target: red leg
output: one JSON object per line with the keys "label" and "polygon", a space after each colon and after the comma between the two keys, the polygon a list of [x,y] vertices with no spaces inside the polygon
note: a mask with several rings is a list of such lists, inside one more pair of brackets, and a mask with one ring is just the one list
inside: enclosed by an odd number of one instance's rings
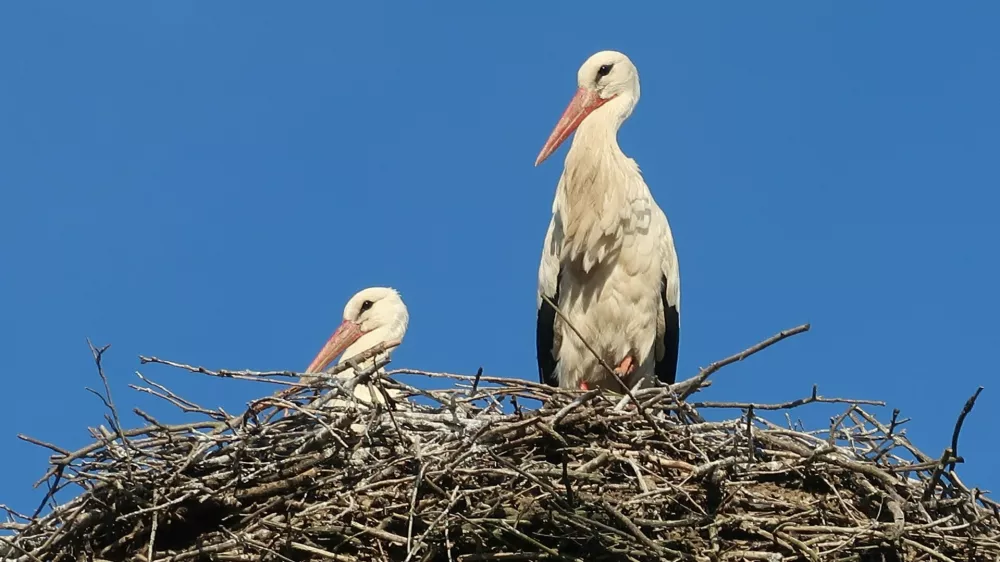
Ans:
{"label": "red leg", "polygon": [[589,388],[588,384],[584,381],[580,382],[580,389],[585,391],[589,390]]}
{"label": "red leg", "polygon": [[635,369],[635,365],[631,356],[632,355],[626,355],[622,360],[619,365],[615,368],[615,372],[620,376],[624,377],[632,373]]}
{"label": "red leg", "polygon": [[[625,382],[626,386],[628,385],[627,377],[635,370],[636,366],[631,355],[626,355],[614,370]],[[629,407],[638,407],[634,404],[630,404]]]}

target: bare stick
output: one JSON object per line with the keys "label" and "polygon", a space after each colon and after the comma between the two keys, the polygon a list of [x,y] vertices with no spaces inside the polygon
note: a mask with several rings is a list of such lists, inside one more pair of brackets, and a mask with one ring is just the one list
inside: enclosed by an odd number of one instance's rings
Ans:
{"label": "bare stick", "polygon": [[860,404],[878,406],[885,406],[884,401],[859,399],[837,398],[829,398],[817,395],[817,386],[814,384],[812,394],[808,397],[802,398],[786,402],[775,404],[766,404],[735,402],[716,402],[708,401],[690,403],[696,408],[722,408],[747,409],[751,407],[757,410],[785,410],[794,408],[813,403],[833,403]]}
{"label": "bare stick", "polygon": [[697,375],[691,378],[671,386],[679,389],[679,398],[683,400],[697,390],[706,379],[723,367],[733,363],[741,361],[789,337],[805,332],[810,329],[810,324],[807,323],[788,330],[783,331],[737,354],[711,364]]}
{"label": "bare stick", "polygon": [[[149,540],[147,560],[151,562],[154,560],[154,548],[158,524],[158,514],[155,510],[152,515],[152,520]],[[153,495],[153,504],[157,504],[157,494],[154,488]]]}
{"label": "bare stick", "polygon": [[351,363],[359,362],[394,348],[401,344],[400,339],[387,342],[382,342],[352,357],[329,369],[323,374],[314,374],[291,371],[275,371],[263,372],[222,370],[214,371],[198,366],[194,366],[161,359],[155,357],[139,356],[140,364],[152,363],[161,364],[186,370],[195,373],[226,378],[237,378],[236,375],[253,378],[276,377],[289,377],[323,379],[330,375],[338,374],[351,367]]}
{"label": "bare stick", "polygon": [[944,450],[941,457],[937,462],[932,477],[921,498],[922,501],[927,501],[931,497],[939,482],[945,467],[950,462],[953,455],[953,450],[949,447]]}
{"label": "bare stick", "polygon": [[47,448],[64,456],[69,455],[70,452],[62,448],[57,446],[34,438],[23,434],[18,434],[17,437],[22,440],[37,445]]}
{"label": "bare stick", "polygon": [[[979,386],[975,392],[966,402],[957,420],[953,433],[951,445],[952,454],[956,456],[958,455],[958,446],[959,436],[966,416],[971,412],[980,393],[984,390],[984,386]],[[947,470],[951,471],[954,470],[955,465],[952,463]]]}
{"label": "bare stick", "polygon": [[[107,378],[103,371],[102,358],[105,351],[110,348],[110,343],[98,349],[94,346],[88,337],[87,342],[92,354],[100,377],[104,386],[106,397],[105,405],[109,408],[114,418],[114,427],[119,437],[122,441],[127,455],[131,457],[129,450],[131,445],[124,433],[117,410],[112,397],[109,383]],[[88,388],[92,392],[100,397],[100,395]]]}
{"label": "bare stick", "polygon": [[479,367],[474,380],[471,388],[468,394],[471,396],[475,394],[477,390],[483,374],[483,367]]}
{"label": "bare stick", "polygon": [[603,359],[570,321],[568,318],[548,296],[541,294],[542,298],[549,304],[560,317],[571,329],[595,358],[609,374],[616,378],[623,388],[628,392],[628,387],[621,378],[607,362]]}

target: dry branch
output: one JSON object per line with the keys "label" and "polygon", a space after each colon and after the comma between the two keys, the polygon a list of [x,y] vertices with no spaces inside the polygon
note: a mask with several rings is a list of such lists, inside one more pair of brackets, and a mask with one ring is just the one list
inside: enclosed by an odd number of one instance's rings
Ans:
{"label": "dry branch", "polygon": [[[777,335],[672,386],[636,389],[628,400],[614,393],[557,389],[526,380],[406,370],[456,381],[456,387],[430,391],[411,388],[378,371],[387,361],[378,362],[346,382],[314,376],[309,388],[285,380],[302,374],[289,372],[216,371],[144,356],[143,360],[210,376],[256,380],[291,388],[252,402],[240,416],[204,409],[139,375],[151,388],[133,386],[204,420],[169,426],[141,413],[149,427],[97,432],[94,443],[76,452],[22,436],[54,453],[46,477],[52,491],[68,480],[84,486],[85,492],[42,515],[24,516],[9,510],[12,536],[0,537],[0,559],[20,562],[96,560],[180,561],[431,560],[687,560],[699,562],[753,560],[867,561],[936,560],[1000,560],[1000,519],[994,502],[962,484],[955,471],[958,433],[977,396],[971,397],[957,423],[953,443],[939,459],[923,454],[899,432],[898,410],[887,425],[861,407],[881,402],[819,396],[814,386],[810,396],[781,404],[682,401],[708,384],[707,378],[719,369],[809,328],[805,325]],[[850,405],[827,429],[810,433],[776,425],[757,415],[762,410],[786,410],[819,402]],[[411,397],[392,409],[358,400],[351,391],[357,383],[398,390]],[[724,423],[702,421],[698,409],[743,408],[747,414]],[[537,410],[521,409],[518,399],[541,400]]]}

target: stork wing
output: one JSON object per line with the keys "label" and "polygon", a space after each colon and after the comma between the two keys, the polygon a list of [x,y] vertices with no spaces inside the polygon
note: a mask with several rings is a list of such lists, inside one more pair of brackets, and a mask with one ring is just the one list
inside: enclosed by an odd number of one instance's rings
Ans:
{"label": "stork wing", "polygon": [[540,382],[554,386],[559,386],[556,370],[561,337],[556,329],[557,314],[550,304],[543,299],[543,294],[559,305],[560,251],[563,239],[561,217],[555,205],[545,238],[538,273],[536,343],[538,368]]}
{"label": "stork wing", "polygon": [[655,373],[658,379],[666,384],[673,384],[676,378],[679,344],[680,320],[680,281],[678,260],[670,228],[665,215],[659,207],[654,205],[656,212],[656,220],[663,226],[660,237],[659,258],[662,275],[660,288],[661,308],[658,312],[655,348]]}

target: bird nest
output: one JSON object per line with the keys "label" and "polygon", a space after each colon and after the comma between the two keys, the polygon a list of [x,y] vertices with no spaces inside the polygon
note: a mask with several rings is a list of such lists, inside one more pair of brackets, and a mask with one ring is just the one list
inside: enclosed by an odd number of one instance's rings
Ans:
{"label": "bird nest", "polygon": [[[939,458],[921,453],[906,437],[896,413],[882,422],[861,407],[875,402],[811,396],[785,404],[710,403],[690,400],[712,373],[808,326],[801,326],[712,365],[684,382],[621,394],[557,389],[523,380],[396,371],[451,378],[453,388],[430,391],[415,389],[367,369],[345,383],[320,378],[311,386],[254,401],[241,416],[205,409],[146,379],[134,388],[166,399],[197,418],[183,425],[167,425],[136,409],[150,424],[139,429],[122,429],[109,392],[105,391],[111,429],[93,428],[94,443],[74,453],[22,436],[53,451],[44,506],[63,488],[78,486],[82,493],[43,514],[10,515],[9,536],[0,536],[0,559],[22,562],[104,560],[170,561],[437,560],[692,560],[983,561],[1000,559],[1000,516],[993,501],[962,483],[955,471],[958,432],[976,397],[970,398],[958,421],[953,442]],[[757,414],[815,402],[844,402],[847,409],[821,431],[799,430],[763,419]],[[352,391],[354,384],[369,384],[377,391],[393,388],[418,396],[386,406],[359,402]],[[150,358],[141,358],[207,375],[288,383],[299,374],[213,371]],[[726,421],[706,421],[701,415],[709,408],[743,408],[741,417]]]}

